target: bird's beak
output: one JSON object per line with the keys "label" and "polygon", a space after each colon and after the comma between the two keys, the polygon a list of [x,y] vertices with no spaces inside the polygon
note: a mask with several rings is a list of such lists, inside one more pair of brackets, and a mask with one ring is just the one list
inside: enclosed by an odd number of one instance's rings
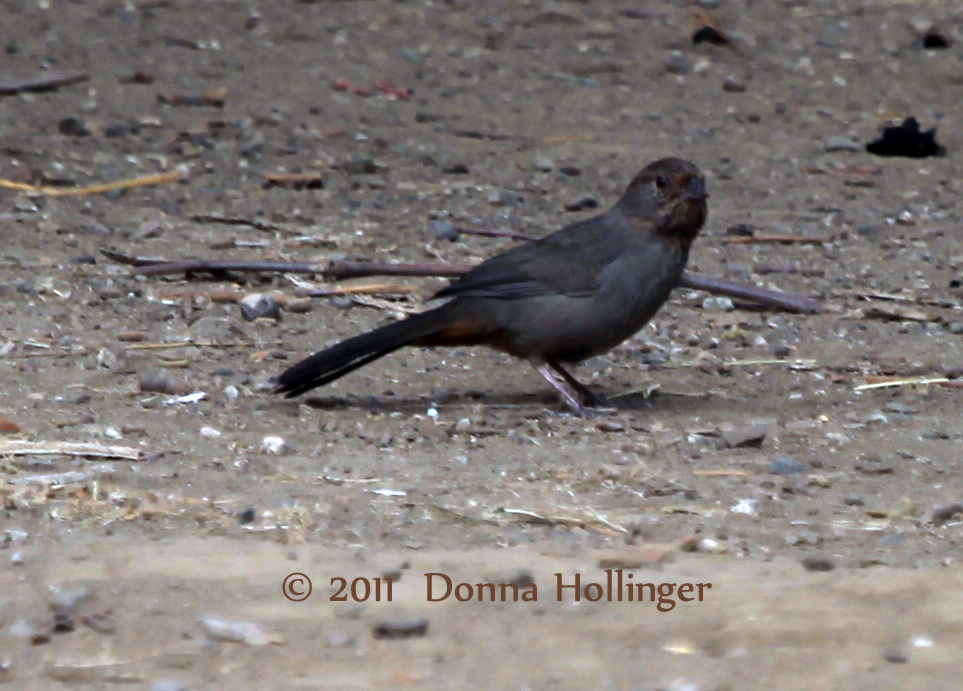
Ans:
{"label": "bird's beak", "polygon": [[679,194],[679,198],[683,200],[690,200],[699,201],[707,199],[709,195],[702,181],[691,176]]}

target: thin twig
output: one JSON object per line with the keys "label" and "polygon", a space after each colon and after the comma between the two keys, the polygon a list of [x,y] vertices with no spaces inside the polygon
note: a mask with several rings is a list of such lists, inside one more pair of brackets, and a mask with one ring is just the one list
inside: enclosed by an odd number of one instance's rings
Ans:
{"label": "thin twig", "polygon": [[0,83],[0,96],[12,95],[24,92],[37,92],[53,90],[65,86],[83,82],[89,80],[89,74],[82,72],[66,72],[48,71],[23,79],[9,79]]}
{"label": "thin twig", "polygon": [[833,234],[815,235],[814,236],[798,234],[768,233],[756,233],[752,235],[726,236],[721,239],[722,244],[750,244],[771,243],[794,244],[823,244],[833,242],[837,236]]}
{"label": "thin twig", "polygon": [[[253,261],[217,261],[200,259],[139,265],[136,259],[124,258],[125,263],[132,263],[136,266],[135,273],[143,275],[157,275],[194,272],[254,271],[320,274],[332,280],[376,276],[420,276],[457,277],[471,270],[472,266],[436,262],[412,263],[333,261],[325,265],[319,262]],[[695,289],[745,300],[794,312],[809,313],[817,312],[819,302],[810,298],[767,289],[745,283],[684,271],[679,283],[679,287]]]}
{"label": "thin twig", "polygon": [[346,295],[356,295],[367,294],[371,295],[398,294],[411,294],[417,292],[418,286],[410,284],[391,284],[380,283],[349,286],[317,287],[313,288],[306,287],[296,289],[293,294],[298,297],[330,297]]}
{"label": "thin twig", "polygon": [[82,442],[50,441],[2,440],[0,444],[0,455],[41,455],[56,454],[113,458],[120,458],[130,460],[140,460],[144,457],[141,449],[121,446]]}
{"label": "thin twig", "polygon": [[472,266],[443,263],[405,263],[336,261],[329,264],[321,270],[327,279],[342,279],[375,276],[422,276],[455,277],[462,275],[471,270]]}
{"label": "thin twig", "polygon": [[874,389],[916,385],[941,384],[948,384],[951,380],[945,377],[910,377],[884,381],[878,381],[861,385],[855,387],[854,391],[861,391]]}
{"label": "thin twig", "polygon": [[693,475],[704,477],[741,477],[748,476],[750,472],[739,469],[727,469],[723,468],[715,469],[708,468],[706,469],[697,469],[693,470]]}
{"label": "thin twig", "polygon": [[482,229],[478,228],[462,226],[456,226],[455,230],[463,234],[487,237],[500,237],[523,241],[534,241],[538,239],[537,237],[511,231]]}
{"label": "thin twig", "polygon": [[248,226],[257,230],[268,231],[275,231],[294,232],[293,230],[282,225],[257,219],[250,219],[239,217],[224,216],[215,214],[195,214],[191,216],[191,220],[198,223],[214,223],[232,225]]}
{"label": "thin twig", "polygon": [[144,275],[160,275],[184,273],[199,273],[203,272],[214,273],[231,271],[252,272],[269,272],[302,273],[311,274],[324,273],[323,264],[314,262],[262,261],[244,261],[195,259],[195,260],[168,261],[145,264],[135,263],[135,274]]}
{"label": "thin twig", "polygon": [[819,311],[819,301],[808,297],[762,288],[754,285],[706,275],[684,270],[679,283],[680,287],[702,290],[712,293],[749,301],[798,313],[811,314]]}
{"label": "thin twig", "polygon": [[37,186],[6,179],[0,179],[0,188],[12,189],[39,195],[54,196],[77,196],[97,194],[123,189],[149,186],[178,181],[185,177],[185,173],[178,170],[163,173],[105,183],[101,183],[83,187],[55,187]]}
{"label": "thin twig", "polygon": [[219,343],[215,342],[183,341],[184,342],[162,343],[134,343],[124,346],[128,350],[146,350],[171,349],[193,347],[228,348],[243,348],[252,347],[266,344],[256,344],[240,342]]}

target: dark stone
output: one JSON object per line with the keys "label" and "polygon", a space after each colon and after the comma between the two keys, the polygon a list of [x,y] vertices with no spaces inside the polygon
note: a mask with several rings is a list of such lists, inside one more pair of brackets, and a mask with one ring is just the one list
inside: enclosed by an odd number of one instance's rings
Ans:
{"label": "dark stone", "polygon": [[808,556],[802,559],[801,562],[804,568],[808,571],[825,572],[833,570],[835,566],[833,562],[830,558],[825,556],[814,555],[812,556]]}
{"label": "dark stone", "polygon": [[772,460],[768,468],[768,472],[772,474],[782,475],[795,474],[803,472],[804,468],[799,462],[792,458],[788,457],[778,457]]}
{"label": "dark stone", "polygon": [[950,45],[950,41],[937,31],[931,29],[923,36],[921,42],[923,48],[928,50],[939,49],[948,49]]}
{"label": "dark stone", "polygon": [[429,623],[427,619],[421,618],[407,620],[387,621],[377,623],[373,630],[373,636],[378,639],[400,639],[426,636]]}
{"label": "dark stone", "polygon": [[565,211],[573,212],[577,212],[589,209],[594,209],[599,206],[598,202],[593,196],[585,196],[585,197],[564,206]]}
{"label": "dark stone", "polygon": [[913,117],[907,117],[901,125],[884,128],[882,136],[866,145],[866,150],[874,155],[890,157],[896,156],[900,157],[921,158],[945,155],[946,151],[944,147],[938,145],[935,139],[936,128],[926,131],[921,131],[918,121]]}
{"label": "dark stone", "polygon": [[71,116],[63,119],[58,124],[58,129],[60,133],[69,136],[86,136],[90,134],[83,119],[75,116]]}

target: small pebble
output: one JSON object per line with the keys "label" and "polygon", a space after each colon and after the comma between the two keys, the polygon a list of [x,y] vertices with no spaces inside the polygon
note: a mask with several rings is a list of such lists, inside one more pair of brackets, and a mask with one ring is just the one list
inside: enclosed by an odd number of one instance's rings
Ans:
{"label": "small pebble", "polygon": [[858,152],[862,150],[861,144],[847,137],[841,136],[830,136],[825,140],[824,149],[829,152],[846,151]]}
{"label": "small pebble", "polygon": [[259,447],[259,452],[274,455],[280,455],[285,448],[286,442],[282,437],[278,436],[264,436]]}
{"label": "small pebble", "polygon": [[88,136],[90,133],[83,118],[73,116],[62,119],[58,124],[58,129],[60,133],[69,136]]}
{"label": "small pebble", "polygon": [[80,605],[89,597],[90,593],[89,589],[84,586],[76,586],[78,587],[58,588],[53,591],[49,605],[51,610],[56,614],[71,615],[75,614]]}
{"label": "small pebble", "polygon": [[579,212],[585,210],[598,208],[599,204],[598,202],[593,196],[586,196],[564,206],[564,210],[570,212]]}
{"label": "small pebble", "polygon": [[279,304],[271,296],[261,293],[254,293],[244,297],[238,302],[242,316],[247,321],[253,321],[259,318],[265,318],[277,320],[281,318],[281,309]]}
{"label": "small pebble", "polygon": [[796,474],[804,471],[803,465],[791,457],[778,457],[772,460],[767,471],[771,474],[781,475]]}
{"label": "small pebble", "polygon": [[724,554],[728,552],[728,548],[724,546],[721,542],[713,538],[702,538],[698,543],[697,551],[702,553],[711,554]]}
{"label": "small pebble", "polygon": [[772,344],[771,348],[773,356],[779,358],[786,358],[792,354],[792,349],[785,342],[776,342]]}
{"label": "small pebble", "polygon": [[327,644],[331,647],[342,647],[352,645],[355,643],[355,637],[348,633],[343,631],[334,631],[327,635]]}
{"label": "small pebble", "polygon": [[111,614],[105,613],[95,613],[97,614],[86,615],[81,618],[81,623],[94,631],[103,635],[112,635],[116,629],[116,622]]}
{"label": "small pebble", "polygon": [[822,572],[832,571],[835,567],[833,562],[829,557],[816,555],[804,557],[801,562],[806,571]]}
{"label": "small pebble", "polygon": [[66,398],[66,402],[73,405],[82,405],[88,403],[92,397],[90,391],[79,391],[70,395]]}
{"label": "small pebble", "polygon": [[18,619],[11,624],[6,630],[7,634],[14,638],[27,639],[31,638],[34,635],[35,631],[34,627],[24,619]]}
{"label": "small pebble", "polygon": [[722,86],[723,91],[730,93],[744,93],[747,89],[746,83],[740,79],[733,75],[729,75],[724,80]]}
{"label": "small pebble", "polygon": [[721,296],[712,296],[704,299],[702,303],[702,309],[709,310],[716,310],[730,312],[734,310],[734,303],[730,298]]}
{"label": "small pebble", "polygon": [[957,503],[939,506],[933,509],[932,521],[936,523],[943,522],[950,520],[959,514],[963,513],[963,503]]}
{"label": "small pebble", "polygon": [[722,431],[722,438],[728,448],[753,447],[757,447],[761,445],[768,432],[768,424],[762,423],[752,423],[750,424],[742,425]]}
{"label": "small pebble", "polygon": [[666,71],[672,74],[683,75],[691,71],[692,65],[684,56],[680,51],[674,51],[664,64]]}
{"label": "small pebble", "polygon": [[333,296],[330,300],[330,304],[335,308],[344,310],[352,308],[356,304],[352,295],[339,295],[337,296]]}
{"label": "small pebble", "polygon": [[209,438],[217,438],[221,436],[221,432],[214,428],[208,426],[204,426],[200,428],[199,433],[202,437]]}
{"label": "small pebble", "polygon": [[310,298],[297,298],[289,300],[285,303],[284,308],[287,312],[301,314],[310,312],[314,307],[314,301]]}
{"label": "small pebble", "polygon": [[256,647],[272,644],[280,644],[284,642],[284,638],[277,634],[265,631],[255,622],[234,622],[214,617],[203,617],[197,621],[203,633],[210,641],[219,642],[231,642],[244,643],[251,646]]}
{"label": "small pebble", "polygon": [[373,636],[378,639],[399,639],[426,636],[429,623],[427,619],[421,618],[408,620],[386,621],[377,623],[373,630]]}
{"label": "small pebble", "polygon": [[438,220],[431,220],[428,224],[428,232],[435,240],[445,240],[451,242],[455,242],[459,240],[461,235],[457,228],[453,225],[444,221]]}
{"label": "small pebble", "polygon": [[353,154],[347,162],[343,162],[340,167],[343,172],[349,175],[360,175],[373,174],[387,171],[387,168],[377,163],[373,159],[357,154]]}

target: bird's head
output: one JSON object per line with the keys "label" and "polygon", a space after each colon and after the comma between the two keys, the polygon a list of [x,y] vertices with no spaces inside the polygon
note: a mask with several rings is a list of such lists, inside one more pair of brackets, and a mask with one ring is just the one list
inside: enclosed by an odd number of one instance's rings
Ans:
{"label": "bird's head", "polygon": [[626,216],[652,222],[656,233],[676,240],[687,248],[704,224],[708,213],[706,201],[709,195],[706,190],[704,176],[694,164],[678,158],[666,158],[652,162],[640,171],[630,183],[617,205]]}

